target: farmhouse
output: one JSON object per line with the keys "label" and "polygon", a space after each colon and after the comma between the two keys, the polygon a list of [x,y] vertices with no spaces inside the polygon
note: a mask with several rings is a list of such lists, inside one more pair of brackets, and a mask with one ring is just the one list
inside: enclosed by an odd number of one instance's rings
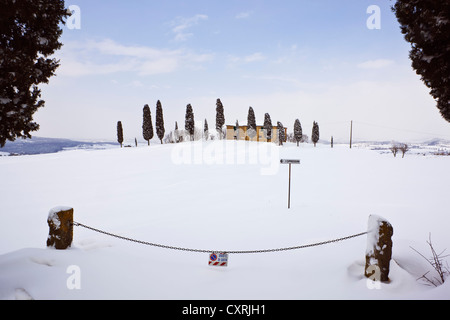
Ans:
{"label": "farmhouse", "polygon": [[[253,138],[249,136],[248,127],[244,126],[226,125],[226,140],[242,140],[249,141],[272,142],[278,142],[278,128],[275,126],[272,127],[272,134],[270,140],[266,139],[265,130],[263,126],[257,125],[256,128],[256,134]],[[285,136],[284,142],[286,142],[287,134],[287,128],[284,128],[285,133],[284,138]]]}

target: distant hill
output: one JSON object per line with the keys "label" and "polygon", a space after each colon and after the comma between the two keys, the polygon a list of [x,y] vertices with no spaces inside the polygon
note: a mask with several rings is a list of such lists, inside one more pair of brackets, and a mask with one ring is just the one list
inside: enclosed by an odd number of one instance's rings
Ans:
{"label": "distant hill", "polygon": [[[18,139],[13,142],[7,141],[5,147],[0,148],[0,156],[5,155],[32,155],[39,154],[54,153],[66,150],[77,149],[103,149],[119,147],[118,142],[82,141],[58,138],[34,137],[31,139]],[[413,150],[417,150],[423,153],[424,149],[429,152],[439,151],[443,149],[450,150],[450,141],[448,140],[437,138],[415,143],[409,143],[410,149]],[[366,141],[362,140],[353,142],[355,147],[360,146],[374,150],[385,152],[389,152],[389,149],[394,142],[392,141]],[[319,140],[319,143],[325,144],[329,144],[329,142],[324,140]]]}
{"label": "distant hill", "polygon": [[29,155],[59,152],[65,150],[74,148],[79,149],[88,149],[109,148],[117,145],[117,143],[109,142],[90,142],[56,138],[34,137],[31,139],[18,139],[13,142],[8,141],[3,148],[0,148],[0,153],[8,153],[14,155]]}

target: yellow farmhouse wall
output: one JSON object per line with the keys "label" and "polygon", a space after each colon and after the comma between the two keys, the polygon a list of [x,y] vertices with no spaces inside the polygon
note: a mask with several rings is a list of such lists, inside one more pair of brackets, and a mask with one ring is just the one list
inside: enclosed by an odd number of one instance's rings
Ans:
{"label": "yellow farmhouse wall", "polygon": [[[256,135],[252,138],[248,136],[247,130],[247,126],[239,126],[239,130],[236,130],[236,126],[228,125],[226,127],[226,140],[237,140],[254,141],[267,142],[264,132],[263,126],[257,126],[256,131]],[[272,137],[271,141],[278,141],[278,130],[276,126],[272,128]],[[284,128],[285,132],[285,137],[287,137],[287,128]],[[285,141],[286,143],[286,138]]]}

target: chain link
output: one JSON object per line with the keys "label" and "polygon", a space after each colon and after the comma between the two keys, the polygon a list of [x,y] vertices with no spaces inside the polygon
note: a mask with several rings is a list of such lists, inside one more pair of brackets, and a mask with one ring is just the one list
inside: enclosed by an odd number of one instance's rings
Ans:
{"label": "chain link", "polygon": [[364,232],[345,237],[340,238],[326,241],[303,245],[291,247],[271,249],[255,250],[228,251],[209,250],[197,249],[186,248],[152,243],[122,236],[101,230],[79,223],[74,221],[73,224],[74,226],[78,226],[100,233],[113,237],[120,239],[137,243],[145,245],[174,250],[201,253],[217,253],[240,254],[248,254],[267,253],[301,249],[305,248],[318,246],[327,244],[334,243],[354,238],[367,234],[367,232]]}

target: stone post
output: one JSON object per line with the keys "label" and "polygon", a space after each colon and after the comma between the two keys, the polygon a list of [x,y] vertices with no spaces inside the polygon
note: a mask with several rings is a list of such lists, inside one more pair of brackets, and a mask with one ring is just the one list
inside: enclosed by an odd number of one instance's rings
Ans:
{"label": "stone post", "polygon": [[385,282],[389,281],[389,274],[390,262],[392,254],[392,244],[393,227],[387,220],[379,216],[373,215],[369,215],[367,246],[366,253],[365,276],[373,280]]}
{"label": "stone post", "polygon": [[64,250],[71,246],[73,238],[73,208],[67,207],[56,207],[50,210],[47,221],[49,226],[49,234],[47,240],[47,247],[54,247],[58,249]]}

